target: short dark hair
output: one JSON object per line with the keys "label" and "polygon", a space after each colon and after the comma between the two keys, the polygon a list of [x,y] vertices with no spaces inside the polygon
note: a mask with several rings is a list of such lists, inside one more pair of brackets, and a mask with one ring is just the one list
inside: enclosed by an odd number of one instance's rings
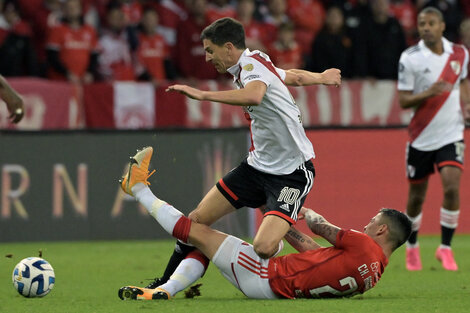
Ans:
{"label": "short dark hair", "polygon": [[423,9],[419,12],[418,16],[421,14],[435,14],[440,20],[440,21],[444,22],[444,18],[442,12],[438,9],[434,7],[430,6]]}
{"label": "short dark hair", "polygon": [[380,210],[381,216],[380,222],[386,224],[389,230],[389,240],[393,243],[392,250],[394,250],[406,242],[410,235],[412,230],[412,224],[409,218],[403,213],[399,211],[392,209],[388,208],[384,208]]}
{"label": "short dark hair", "polygon": [[246,49],[245,40],[245,32],[242,24],[234,19],[232,18],[222,18],[215,21],[204,29],[201,34],[201,40],[205,39],[209,40],[218,46],[221,46],[226,43],[230,42],[238,49]]}

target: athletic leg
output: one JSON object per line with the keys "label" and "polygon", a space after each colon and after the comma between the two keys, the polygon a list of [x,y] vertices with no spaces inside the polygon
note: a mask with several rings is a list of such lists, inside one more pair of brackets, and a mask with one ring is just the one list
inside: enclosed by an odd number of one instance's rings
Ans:
{"label": "athletic leg", "polygon": [[458,267],[455,261],[451,247],[451,242],[456,228],[458,224],[460,210],[459,209],[459,191],[461,172],[461,168],[450,166],[444,166],[440,171],[444,197],[440,212],[441,236],[441,244],[436,251],[436,258],[442,262],[444,269],[454,271],[458,269]]}
{"label": "athletic leg", "polygon": [[273,175],[265,177],[266,204],[264,217],[255,237],[253,243],[254,250],[261,258],[266,259],[272,257],[278,250],[280,241],[286,236],[292,225],[296,223],[299,212],[307,196],[313,185],[315,175],[315,171],[311,161],[307,161],[299,166],[292,174],[275,176]]}
{"label": "athletic leg", "polygon": [[438,150],[436,159],[436,163],[439,171],[443,188],[443,200],[440,212],[441,238],[441,244],[436,251],[436,258],[441,261],[444,269],[454,271],[458,269],[451,248],[451,242],[456,228],[458,224],[460,203],[459,191],[460,187],[460,180],[463,169],[464,152],[465,146],[462,140],[445,146]]}
{"label": "athletic leg", "polygon": [[408,198],[406,208],[406,213],[412,223],[412,232],[406,243],[406,268],[411,271],[416,271],[422,269],[419,246],[417,239],[418,232],[421,225],[422,217],[422,206],[425,199],[426,193],[428,186],[428,176],[434,172],[434,167],[435,151],[420,151],[408,145],[406,151],[407,177],[409,181],[409,187]]}
{"label": "athletic leg", "polygon": [[409,183],[409,191],[406,210],[406,213],[412,222],[412,233],[409,238],[407,242],[409,246],[416,245],[417,243],[417,234],[419,230],[421,224],[422,214],[422,206],[424,202],[428,186],[428,180],[420,183]]}
{"label": "athletic leg", "polygon": [[196,281],[203,276],[209,264],[209,259],[203,255],[200,251],[196,249],[188,254],[188,255],[178,266],[167,282],[158,287],[168,292],[172,297],[177,293],[183,290],[188,286],[192,284]]}
{"label": "athletic leg", "polygon": [[[149,173],[148,169],[153,152],[152,147],[145,147],[134,155],[131,159],[128,170],[120,182],[122,188],[126,193],[135,197],[160,224],[167,232],[183,242],[187,242],[189,238],[189,233],[191,226],[191,220],[187,218],[179,211],[170,205],[156,197],[147,186],[149,183],[147,179],[153,172]],[[119,297],[122,299],[159,299],[160,295],[156,294],[150,289],[129,286],[119,289]],[[168,299],[170,295],[165,291],[162,298]],[[224,238],[222,233],[214,232],[217,236],[222,236],[221,242]],[[231,207],[228,208],[222,205],[222,209],[227,208],[227,212]],[[209,193],[211,196],[215,193]],[[219,214],[226,214],[224,212]]]}
{"label": "athletic leg", "polygon": [[254,250],[261,258],[266,259],[271,257],[277,252],[279,247],[279,243],[287,233],[291,226],[287,221],[282,218],[275,215],[269,215],[264,217],[259,229],[258,230],[253,241]]}
{"label": "athletic leg", "polygon": [[450,246],[453,234],[458,223],[458,219],[460,203],[459,190],[461,174],[461,171],[458,167],[447,166],[442,168],[440,172],[442,183],[444,196],[441,211],[441,217],[440,222],[443,229],[442,234],[442,240],[441,244]]}
{"label": "athletic leg", "polygon": [[252,245],[247,243],[242,240],[232,236],[228,236],[219,246],[211,260],[217,267],[225,278],[248,297],[258,299],[275,299],[279,297],[274,294],[269,284],[268,271],[268,266],[269,260],[260,258],[255,252]]}
{"label": "athletic leg", "polygon": [[[192,244],[202,252],[210,259],[227,236],[226,234],[216,231],[205,225],[193,222],[174,207],[156,197],[147,186],[141,183],[137,183],[132,189],[132,193],[136,198],[168,233],[183,242]],[[155,289],[142,288],[133,286],[126,286],[121,288],[118,293],[119,297],[124,300],[131,299],[140,299],[144,300],[159,299],[168,299],[177,292],[186,288],[201,276],[208,264],[208,261],[202,268],[199,263],[205,263],[196,257],[196,262],[189,260],[180,266],[176,268],[176,272],[171,276],[167,286],[170,291],[164,289],[160,286]]]}
{"label": "athletic leg", "polygon": [[[220,192],[216,187],[213,187],[199,204],[195,210],[190,213],[188,217],[195,222],[210,225],[223,216],[235,210],[235,209]],[[164,272],[163,276],[147,286],[150,288],[155,288],[160,285],[166,283],[182,260],[184,260],[189,253],[195,249],[192,246],[185,244],[180,241],[177,241],[172,255],[169,260]]]}

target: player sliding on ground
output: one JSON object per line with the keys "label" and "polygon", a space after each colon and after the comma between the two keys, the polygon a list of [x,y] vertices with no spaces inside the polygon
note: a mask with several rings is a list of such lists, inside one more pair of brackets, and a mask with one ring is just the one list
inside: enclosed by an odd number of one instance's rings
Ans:
{"label": "player sliding on ground", "polygon": [[[341,86],[341,75],[339,69],[328,69],[320,74],[298,69],[284,70],[276,67],[271,61],[268,55],[256,50],[252,51],[246,48],[244,27],[241,23],[231,18],[222,18],[215,21],[201,32],[201,38],[207,61],[212,63],[220,74],[230,73],[238,89],[213,91],[200,90],[187,85],[172,85],[167,88],[167,92],[177,92],[195,100],[217,102],[229,105],[239,106],[250,125],[250,147],[247,157],[235,168],[221,178],[209,191],[193,211],[188,216],[191,220],[210,226],[224,216],[244,207],[255,208],[265,206],[264,216],[253,240],[253,246],[257,254],[263,258],[270,258],[278,251],[282,240],[296,223],[299,211],[313,186],[315,175],[313,160],[315,156],[313,147],[303,128],[301,111],[287,87],[318,85]],[[165,283],[171,276],[178,265],[194,248],[177,241],[175,248],[161,277],[148,284],[147,288],[155,288]]]}
{"label": "player sliding on ground", "polygon": [[[208,265],[208,261],[203,254],[215,264],[225,278],[248,297],[260,299],[295,298],[341,297],[362,293],[375,286],[382,274],[392,252],[406,241],[411,231],[411,221],[402,213],[392,209],[382,209],[364,228],[364,233],[342,229],[328,222],[320,215],[309,209],[302,208],[301,212],[312,232],[324,238],[334,246],[325,248],[317,245],[302,245],[307,236],[303,234],[294,247],[301,252],[264,260],[255,253],[253,246],[237,238],[212,229],[207,225],[195,223],[169,204],[157,198],[148,187],[149,165],[154,150],[150,147],[146,147],[131,158],[128,172],[121,181],[121,187],[128,194],[134,196],[169,234],[182,241],[194,245],[198,250],[194,250],[179,266],[168,282],[155,289],[131,286],[122,287],[118,294],[122,300],[135,299],[149,300],[154,299],[169,299],[184,288],[188,282],[182,282],[177,279],[183,274],[187,279],[189,274],[192,283],[201,277]],[[308,250],[312,246],[316,248]]]}

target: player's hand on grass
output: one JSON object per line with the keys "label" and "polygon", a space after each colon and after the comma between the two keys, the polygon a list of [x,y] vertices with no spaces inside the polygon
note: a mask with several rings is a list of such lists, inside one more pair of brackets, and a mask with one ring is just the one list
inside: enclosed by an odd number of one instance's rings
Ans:
{"label": "player's hand on grass", "polygon": [[332,69],[328,69],[323,72],[322,71],[322,76],[323,84],[326,85],[335,85],[337,88],[340,84],[341,86],[341,72],[340,70],[335,68],[330,68]]}
{"label": "player's hand on grass", "polygon": [[203,100],[203,91],[200,90],[195,88],[190,87],[186,85],[180,85],[176,84],[178,85],[173,85],[168,87],[165,92],[171,91],[175,91],[185,95],[193,99],[199,100]]}

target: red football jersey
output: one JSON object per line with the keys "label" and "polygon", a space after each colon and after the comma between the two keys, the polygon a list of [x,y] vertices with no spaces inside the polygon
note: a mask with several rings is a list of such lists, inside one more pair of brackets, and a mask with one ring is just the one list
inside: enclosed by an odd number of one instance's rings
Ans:
{"label": "red football jersey", "polygon": [[139,37],[139,47],[137,52],[139,63],[150,73],[152,77],[158,80],[165,79],[165,75],[164,60],[168,57],[169,53],[169,49],[163,37],[157,34],[149,36],[142,34]]}
{"label": "red football jersey", "polygon": [[[89,65],[90,57],[91,52],[97,49],[97,36],[94,28],[88,25],[84,25],[78,29],[74,29],[65,24],[61,24],[51,29],[47,46],[58,50],[60,59],[66,68],[71,72],[80,77],[84,75]],[[62,79],[66,78],[56,73],[51,73],[51,78]]]}
{"label": "red football jersey", "polygon": [[311,44],[315,36],[321,29],[323,27],[326,13],[320,0],[287,0],[287,14],[293,21],[296,27],[296,39],[301,48],[303,53],[309,53],[311,48]]}
{"label": "red football jersey", "polygon": [[287,298],[297,298],[340,297],[362,293],[373,287],[379,280],[388,262],[381,248],[372,238],[365,234],[352,230],[341,230],[338,234],[336,240],[336,246],[307,251],[274,258],[269,261],[268,272],[270,285],[274,293]]}

